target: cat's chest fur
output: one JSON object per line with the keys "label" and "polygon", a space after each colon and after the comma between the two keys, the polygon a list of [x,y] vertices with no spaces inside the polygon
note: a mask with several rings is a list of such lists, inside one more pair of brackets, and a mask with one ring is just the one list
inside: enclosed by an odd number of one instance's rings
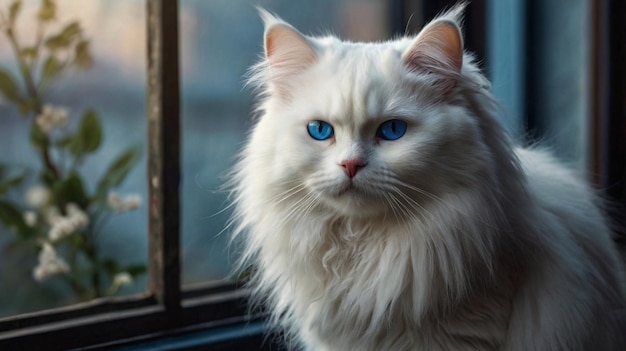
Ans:
{"label": "cat's chest fur", "polygon": [[[285,241],[292,241],[284,252],[272,251],[270,267],[266,267],[266,272],[285,272],[285,266],[291,267],[289,276],[281,286],[276,286],[289,306],[288,310],[299,317],[292,326],[310,350],[498,350],[503,345],[510,313],[513,287],[493,287],[491,281],[475,282],[476,291],[467,291],[469,297],[460,297],[454,305],[444,304],[437,294],[444,293],[446,287],[438,286],[441,280],[429,261],[428,250],[411,251],[419,244],[419,235],[400,225],[378,226],[373,218],[370,222],[352,223],[335,220],[323,225],[324,238],[322,242],[309,239],[317,237],[317,233],[285,233]],[[415,268],[415,261],[421,261],[416,265],[426,267],[423,271]]]}

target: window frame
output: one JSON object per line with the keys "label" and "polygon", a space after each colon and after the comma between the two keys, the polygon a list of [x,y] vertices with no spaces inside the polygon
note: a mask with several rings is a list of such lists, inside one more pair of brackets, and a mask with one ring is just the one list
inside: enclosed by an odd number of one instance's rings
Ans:
{"label": "window frame", "polygon": [[589,132],[591,142],[589,151],[592,171],[592,180],[610,202],[607,209],[617,232],[617,241],[623,245],[622,251],[626,253],[626,202],[626,98],[626,69],[623,64],[626,59],[626,44],[622,35],[626,32],[626,23],[622,20],[626,14],[626,4],[619,0],[609,0],[605,1],[591,1],[590,7],[592,26],[591,31],[592,49],[590,67],[592,74],[591,118]]}

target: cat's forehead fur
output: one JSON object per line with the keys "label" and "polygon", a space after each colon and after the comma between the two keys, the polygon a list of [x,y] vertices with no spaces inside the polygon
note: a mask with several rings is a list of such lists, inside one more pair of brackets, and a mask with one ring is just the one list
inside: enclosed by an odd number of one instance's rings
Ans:
{"label": "cat's forehead fur", "polygon": [[[296,36],[296,43],[311,47],[307,60],[316,61],[305,70],[299,70],[297,74],[285,74],[286,78],[274,79],[286,82],[284,91],[293,99],[302,101],[290,105],[297,105],[304,113],[299,116],[305,119],[320,118],[339,125],[349,122],[358,124],[370,119],[378,119],[391,116],[414,116],[419,108],[428,108],[431,101],[440,98],[440,94],[432,89],[431,76],[412,76],[413,83],[425,80],[425,84],[398,84],[407,80],[407,68],[403,61],[412,44],[431,26],[445,22],[459,28],[463,6],[458,6],[429,24],[415,37],[404,37],[389,41],[369,43],[344,41],[332,36],[315,37],[303,35],[286,22],[262,9],[258,9],[265,24],[265,44],[266,56],[271,55],[270,31],[286,27],[292,36]],[[272,89],[272,75],[280,71],[271,66],[269,57],[253,68],[250,82],[262,89],[262,95],[275,97],[281,94]],[[272,98],[263,100],[262,110],[268,110],[281,101]],[[304,55],[298,52],[284,56]],[[414,103],[407,103],[409,99]]]}

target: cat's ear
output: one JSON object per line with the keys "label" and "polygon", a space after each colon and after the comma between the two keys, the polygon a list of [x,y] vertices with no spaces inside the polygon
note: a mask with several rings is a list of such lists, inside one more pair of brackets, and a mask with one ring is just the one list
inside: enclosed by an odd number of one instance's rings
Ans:
{"label": "cat's ear", "polygon": [[437,78],[433,81],[444,94],[448,92],[455,86],[458,75],[461,71],[463,63],[463,41],[461,32],[456,21],[444,17],[436,20],[427,25],[414,40],[410,46],[403,54],[402,58],[404,63],[410,72],[417,73],[433,74]]}
{"label": "cat's ear", "polygon": [[261,16],[265,24],[264,43],[265,56],[270,70],[270,77],[271,83],[275,85],[281,94],[288,94],[289,88],[289,80],[292,76],[305,70],[315,63],[317,59],[317,53],[307,38],[298,31],[288,24],[275,17],[266,11],[260,9]]}

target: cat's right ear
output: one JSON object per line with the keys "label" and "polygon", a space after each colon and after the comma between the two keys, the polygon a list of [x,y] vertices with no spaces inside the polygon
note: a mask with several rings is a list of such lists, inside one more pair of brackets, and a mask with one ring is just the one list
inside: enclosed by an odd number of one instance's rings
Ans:
{"label": "cat's right ear", "polygon": [[462,69],[463,63],[463,39],[459,24],[465,6],[464,2],[428,24],[418,35],[408,49],[403,54],[403,60],[407,68],[414,73],[430,75],[434,86],[438,89],[442,96],[446,96],[456,84],[456,80]]}
{"label": "cat's right ear", "polygon": [[270,81],[277,89],[280,94],[285,96],[288,95],[290,78],[294,75],[302,72],[316,62],[317,58],[317,53],[307,38],[298,31],[288,24],[282,21],[263,9],[259,9],[260,14],[265,24],[264,43],[265,56],[270,70]]}

